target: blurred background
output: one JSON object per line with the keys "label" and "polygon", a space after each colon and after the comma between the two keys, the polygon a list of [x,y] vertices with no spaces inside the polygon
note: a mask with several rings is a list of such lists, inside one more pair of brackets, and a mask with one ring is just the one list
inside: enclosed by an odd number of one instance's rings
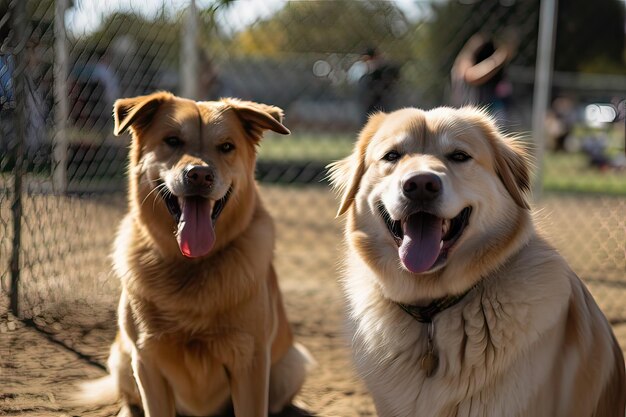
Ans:
{"label": "blurred background", "polygon": [[[537,156],[534,198],[539,223],[591,290],[625,346],[626,292],[626,178],[625,119],[626,112],[625,1],[615,0],[421,0],[374,1],[190,0],[0,0],[0,338],[27,326],[95,366],[101,367],[113,334],[118,283],[110,270],[109,254],[117,225],[125,210],[126,166],[129,137],[113,137],[112,105],[116,99],[165,90],[197,100],[212,100],[229,95],[283,107],[292,136],[267,135],[260,150],[257,172],[265,201],[278,223],[277,264],[290,309],[297,310],[289,295],[307,297],[341,315],[341,299],[336,281],[342,222],[333,219],[337,204],[325,180],[325,165],[348,154],[369,112],[411,106],[424,108],[472,103],[487,107],[504,130],[523,134]],[[311,328],[328,325],[331,331],[318,337],[338,337],[338,324],[325,322],[319,312],[301,317],[293,312],[295,332],[315,345]],[[3,404],[19,409],[22,396],[17,395]],[[18,384],[20,371],[14,370],[12,382]]]}

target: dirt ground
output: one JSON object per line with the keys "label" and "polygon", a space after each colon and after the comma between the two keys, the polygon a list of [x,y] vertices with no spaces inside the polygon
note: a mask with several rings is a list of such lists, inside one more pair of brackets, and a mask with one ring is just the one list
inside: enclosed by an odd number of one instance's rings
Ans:
{"label": "dirt ground", "polygon": [[[123,199],[111,200],[74,199],[49,201],[51,197],[34,197],[25,201],[25,211],[31,220],[26,224],[22,299],[25,321],[18,321],[6,313],[6,305],[0,304],[0,416],[111,416],[116,414],[119,405],[88,409],[71,409],[63,406],[62,397],[72,391],[75,381],[101,376],[109,345],[114,337],[117,284],[109,271],[107,254],[124,207]],[[309,415],[346,417],[375,415],[374,407],[363,385],[356,377],[350,362],[349,350],[343,332],[343,298],[337,279],[337,267],[341,249],[341,223],[334,219],[336,205],[333,196],[323,187],[285,187],[265,186],[264,198],[276,220],[279,238],[276,251],[276,264],[290,320],[299,341],[309,348],[318,364],[309,377],[297,401],[300,411],[293,410],[285,416]],[[549,197],[543,200],[539,220],[577,272],[584,277],[607,316],[612,322],[623,349],[626,349],[626,266],[624,258],[626,201],[621,199]],[[0,218],[7,219],[7,205],[2,203]],[[0,276],[7,277],[6,270],[0,270]]]}

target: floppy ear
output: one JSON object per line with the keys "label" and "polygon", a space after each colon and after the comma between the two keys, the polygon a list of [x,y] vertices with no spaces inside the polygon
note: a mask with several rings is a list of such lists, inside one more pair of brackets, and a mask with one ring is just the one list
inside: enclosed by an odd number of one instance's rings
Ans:
{"label": "floppy ear", "polygon": [[341,202],[336,216],[338,217],[344,214],[353,202],[359,186],[361,178],[365,172],[364,165],[364,159],[357,149],[351,155],[341,160],[332,163],[327,166],[329,173],[329,179],[334,190],[341,195]]}
{"label": "floppy ear", "polygon": [[280,134],[286,135],[290,134],[289,129],[282,124],[283,118],[283,110],[278,107],[264,104],[230,98],[226,98],[221,101],[235,111],[241,121],[245,131],[256,141],[260,140],[264,130],[271,130]]}
{"label": "floppy ear", "polygon": [[360,186],[361,179],[365,172],[365,155],[367,147],[372,137],[385,117],[385,113],[380,112],[373,115],[369,118],[368,122],[361,132],[351,155],[343,159],[330,164],[326,167],[329,169],[329,178],[332,186],[341,196],[340,206],[337,213],[337,217],[343,215],[353,203]]}
{"label": "floppy ear", "polygon": [[512,197],[518,206],[525,209],[530,209],[526,194],[530,191],[530,158],[527,149],[521,145],[519,141],[511,138],[498,138],[498,145],[495,156],[495,168],[501,180]]}
{"label": "floppy ear", "polygon": [[173,97],[172,94],[165,92],[158,92],[158,93],[130,98],[118,99],[114,104],[114,119],[115,123],[114,130],[114,134],[118,136],[125,132],[130,127],[137,129],[145,126],[162,102]]}
{"label": "floppy ear", "polygon": [[493,118],[483,109],[476,108],[471,106],[461,108],[471,124],[479,128],[491,145],[494,153],[495,167],[494,167],[497,174],[510,195],[518,206],[525,209],[530,209],[527,195],[530,190],[530,181],[531,159],[526,146],[522,144],[519,138],[508,137],[500,132]]}

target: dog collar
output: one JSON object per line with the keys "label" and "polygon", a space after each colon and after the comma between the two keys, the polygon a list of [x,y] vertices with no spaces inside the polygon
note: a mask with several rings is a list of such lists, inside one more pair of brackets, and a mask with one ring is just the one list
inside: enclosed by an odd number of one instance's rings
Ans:
{"label": "dog collar", "polygon": [[434,300],[429,304],[425,306],[420,306],[401,303],[396,303],[398,306],[417,321],[421,323],[432,323],[434,316],[448,308],[452,307],[462,300],[466,295],[474,289],[478,285],[474,285],[466,291],[458,295],[442,297]]}
{"label": "dog collar", "polygon": [[433,376],[437,369],[439,362],[439,358],[434,345],[435,328],[433,320],[434,316],[448,308],[452,307],[462,300],[466,295],[479,285],[476,284],[460,295],[448,296],[436,299],[426,306],[419,306],[400,303],[395,303],[414,319],[421,323],[427,324],[427,344],[426,349],[420,360],[421,367],[427,377]]}

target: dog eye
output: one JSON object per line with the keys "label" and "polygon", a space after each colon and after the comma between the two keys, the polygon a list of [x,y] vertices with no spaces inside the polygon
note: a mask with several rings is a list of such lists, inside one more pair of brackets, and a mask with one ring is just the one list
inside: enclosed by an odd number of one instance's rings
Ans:
{"label": "dog eye", "polygon": [[401,155],[400,154],[400,153],[394,150],[387,152],[383,157],[382,159],[389,162],[393,162],[399,159]]}
{"label": "dog eye", "polygon": [[223,153],[228,153],[232,152],[235,148],[234,144],[233,144],[229,142],[227,142],[220,144],[218,147],[219,151]]}
{"label": "dog eye", "polygon": [[173,148],[177,148],[182,146],[183,145],[183,141],[179,138],[175,136],[171,136],[164,139],[164,143],[168,145],[169,147]]}
{"label": "dog eye", "polygon": [[455,151],[447,155],[449,160],[456,162],[465,162],[471,159],[472,159],[470,155],[465,152],[461,151]]}

